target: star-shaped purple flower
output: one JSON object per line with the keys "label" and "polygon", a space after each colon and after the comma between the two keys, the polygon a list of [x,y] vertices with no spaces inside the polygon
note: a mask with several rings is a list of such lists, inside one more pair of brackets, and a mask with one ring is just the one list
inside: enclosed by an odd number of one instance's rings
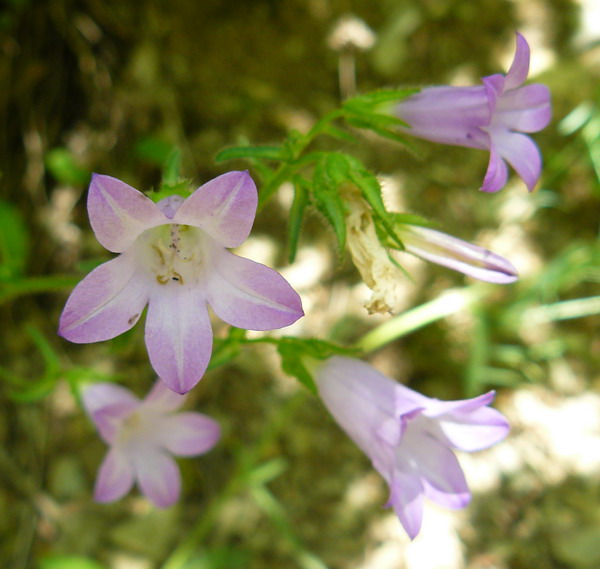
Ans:
{"label": "star-shaped purple flower", "polygon": [[156,204],[140,192],[119,180],[108,176],[94,174],[89,188],[88,209],[91,225],[99,242],[107,249],[120,255],[98,267],[76,286],[68,300],[60,319],[59,334],[70,341],[81,343],[102,341],[118,336],[135,325],[147,304],[145,338],[150,360],[159,377],[174,391],[184,394],[200,380],[210,360],[212,345],[212,332],[207,303],[223,321],[237,327],[255,330],[270,330],[290,325],[303,315],[300,297],[279,273],[263,265],[232,254],[227,248],[237,247],[247,238],[254,220],[257,204],[257,190],[248,172],[228,172],[204,184],[185,200],[176,194]]}
{"label": "star-shaped purple flower", "polygon": [[531,192],[539,179],[541,171],[541,158],[538,148],[530,137],[524,134],[540,131],[547,126],[551,118],[550,92],[545,85],[537,84],[522,86],[528,76],[530,57],[530,49],[524,37],[517,33],[517,44],[515,56],[507,75],[496,74],[482,78],[483,86],[467,87],[440,86],[424,88],[420,92],[401,101],[395,106],[394,114],[411,126],[402,130],[406,133],[434,142],[490,150],[490,160],[481,190],[488,192],[498,191],[507,183],[507,162],[513,167]]}
{"label": "star-shaped purple flower", "polygon": [[201,413],[193,412],[176,412],[187,398],[168,389],[162,381],[157,381],[149,395],[141,401],[127,389],[111,383],[91,383],[82,390],[83,404],[103,439],[111,447],[101,465],[96,482],[94,496],[97,502],[111,502],[119,499],[129,492],[136,480],[142,493],[158,507],[167,507],[178,501],[181,486],[180,473],[177,465],[171,456],[193,456],[206,453],[216,444],[220,436],[220,428],[217,422]]}
{"label": "star-shaped purple flower", "polygon": [[477,451],[497,443],[507,435],[509,427],[503,416],[497,411],[488,407],[494,397],[493,391],[472,399],[446,402],[426,397],[388,378],[364,362],[346,357],[334,356],[317,368],[315,379],[323,402],[338,423],[371,460],[374,467],[388,483],[390,490],[389,505],[393,507],[410,538],[414,538],[420,531],[423,513],[423,495],[447,508],[462,508],[469,503],[471,496],[461,468],[453,450]]}

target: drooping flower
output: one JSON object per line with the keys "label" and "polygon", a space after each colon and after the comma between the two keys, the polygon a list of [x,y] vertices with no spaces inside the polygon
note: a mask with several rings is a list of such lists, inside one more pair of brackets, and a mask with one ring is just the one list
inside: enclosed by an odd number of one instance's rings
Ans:
{"label": "drooping flower", "polygon": [[481,190],[488,192],[498,191],[507,183],[507,162],[511,165],[527,185],[528,190],[532,191],[541,174],[541,158],[539,150],[531,138],[523,133],[533,133],[541,130],[547,126],[551,117],[550,93],[547,87],[541,84],[522,86],[528,76],[530,57],[530,49],[524,37],[517,33],[517,44],[515,56],[507,75],[496,74],[482,78],[483,86],[465,87],[441,86],[424,88],[419,92],[402,100],[395,106],[394,114],[408,124],[411,128],[401,128],[404,132],[434,142],[490,150],[490,160]]}
{"label": "drooping flower", "polygon": [[428,227],[404,224],[397,231],[407,251],[426,260],[463,273],[483,281],[500,284],[506,284],[514,282],[519,278],[516,268],[505,258],[489,250]]}
{"label": "drooping flower", "polygon": [[174,504],[179,498],[181,486],[180,473],[177,465],[172,456],[193,456],[206,453],[216,444],[220,436],[220,428],[217,422],[201,413],[193,412],[177,412],[187,397],[172,392],[162,381],[158,381],[144,400],[140,400],[124,387],[109,383],[88,384],[82,391],[83,403],[103,440],[111,447],[100,466],[94,493],[95,500],[99,502],[111,502],[119,499],[129,492],[136,481],[143,494],[157,506],[163,508]]}
{"label": "drooping flower", "polygon": [[228,172],[204,184],[185,200],[176,194],[156,203],[120,180],[95,173],[91,182],[88,197],[88,209],[91,225],[99,242],[107,249],[120,255],[98,267],[77,285],[68,300],[60,319],[59,334],[76,343],[98,342],[118,336],[135,325],[147,303],[145,338],[151,364],[161,379],[176,392],[185,393],[200,380],[209,362],[212,345],[212,333],[207,303],[221,319],[233,326],[255,330],[270,330],[290,325],[303,315],[299,296],[279,273],[263,265],[232,254],[227,248],[237,247],[247,238],[254,220],[257,204],[257,190],[248,172]]}
{"label": "drooping flower", "polygon": [[420,531],[423,513],[423,495],[443,506],[456,509],[467,505],[471,497],[465,478],[453,449],[471,452],[486,448],[500,441],[507,435],[509,428],[505,419],[499,412],[488,407],[494,397],[493,391],[472,399],[453,401],[442,401],[426,397],[396,382],[362,361],[335,355],[316,369],[315,379],[323,402],[338,423],[371,460],[374,467],[386,481],[390,489],[388,505],[393,507],[410,538],[414,538]]}

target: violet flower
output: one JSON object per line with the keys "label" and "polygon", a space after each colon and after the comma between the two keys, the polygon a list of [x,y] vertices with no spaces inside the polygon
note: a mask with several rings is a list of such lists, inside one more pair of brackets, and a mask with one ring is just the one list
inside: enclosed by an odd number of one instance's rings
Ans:
{"label": "violet flower", "polygon": [[517,32],[517,44],[515,56],[507,75],[496,74],[482,78],[483,86],[467,87],[440,86],[424,88],[420,92],[401,101],[395,106],[394,114],[408,124],[411,128],[401,128],[404,132],[433,142],[490,150],[490,160],[481,190],[488,192],[498,191],[505,185],[507,178],[507,161],[525,182],[529,191],[533,189],[539,179],[541,171],[541,157],[538,149],[532,139],[524,134],[540,131],[548,125],[551,117],[550,92],[544,84],[534,84],[523,86],[529,72],[530,50],[525,38]]}
{"label": "violet flower", "polygon": [[483,281],[500,284],[506,284],[514,282],[519,278],[516,268],[505,258],[489,250],[444,233],[423,226],[411,225],[404,225],[396,230],[405,247],[406,251],[424,259],[463,273]]}
{"label": "violet flower", "polygon": [[486,448],[500,441],[507,435],[509,428],[505,419],[499,412],[488,407],[494,397],[493,391],[472,399],[445,402],[426,397],[388,378],[364,362],[346,357],[334,356],[323,363],[316,371],[315,378],[323,402],[339,424],[371,460],[373,465],[386,481],[390,489],[388,505],[393,507],[410,538],[414,538],[420,531],[423,513],[423,495],[447,508],[462,508],[469,503],[471,496],[460,465],[452,450],[475,451]]}
{"label": "violet flower", "polygon": [[176,412],[187,398],[168,389],[162,381],[158,381],[145,399],[141,401],[127,389],[111,383],[96,383],[84,387],[82,394],[83,403],[103,440],[111,447],[100,467],[93,496],[97,502],[111,502],[119,499],[129,492],[136,481],[141,492],[157,506],[163,508],[173,504],[179,499],[181,483],[178,466],[171,456],[192,456],[206,453],[215,445],[220,436],[220,428],[217,422],[201,413],[193,412]]}
{"label": "violet flower", "polygon": [[100,243],[107,249],[120,255],[95,269],[74,289],[60,318],[59,334],[73,342],[86,343],[106,340],[117,336],[133,327],[148,303],[145,331],[145,339],[150,361],[160,378],[174,391],[184,394],[200,380],[209,362],[212,345],[212,332],[207,303],[221,319],[233,326],[255,330],[270,330],[290,325],[303,315],[300,297],[279,273],[263,265],[230,253],[226,248],[237,247],[247,238],[254,220],[257,204],[257,190],[248,172],[229,172],[206,183],[186,199],[176,194],[155,203],[135,189],[115,178],[94,173],[88,195],[88,209],[91,225]]}

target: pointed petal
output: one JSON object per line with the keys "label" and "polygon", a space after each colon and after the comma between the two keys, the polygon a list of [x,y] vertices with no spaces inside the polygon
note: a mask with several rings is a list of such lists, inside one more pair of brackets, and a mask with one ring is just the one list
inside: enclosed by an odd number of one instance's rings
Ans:
{"label": "pointed petal", "polygon": [[151,297],[147,314],[145,334],[146,343],[151,363],[157,373],[170,389],[181,394],[186,393],[200,380],[209,362],[212,348],[212,331],[205,301],[197,288],[187,285],[168,283],[157,287]]}
{"label": "pointed petal", "polygon": [[177,210],[173,218],[175,223],[199,227],[207,233],[216,241],[223,246],[229,248],[239,246],[248,236],[255,218],[257,203],[257,188],[247,171],[234,171],[222,175],[206,183],[196,190]]}
{"label": "pointed petal", "polygon": [[114,441],[115,435],[122,420],[140,405],[140,400],[128,390],[121,386],[109,383],[96,383],[84,386],[82,390],[82,402],[104,441],[110,444]]}
{"label": "pointed petal", "polygon": [[442,443],[434,438],[423,434],[422,436],[412,437],[407,437],[397,452],[411,457],[411,461],[415,463],[424,486],[426,496],[442,506],[455,509],[464,507],[470,500],[470,493],[462,470],[454,453]]}
{"label": "pointed petal", "polygon": [[530,49],[528,44],[524,37],[519,33],[517,31],[516,38],[517,42],[515,56],[510,68],[506,76],[505,87],[505,91],[518,87],[526,81],[529,70],[530,58]]}
{"label": "pointed petal", "polygon": [[146,447],[135,454],[134,459],[136,477],[141,491],[144,495],[158,507],[163,508],[171,506],[179,499],[181,487],[181,480],[178,466],[171,457],[158,449],[153,447]]}
{"label": "pointed petal", "polygon": [[503,415],[495,409],[484,407],[466,414],[457,412],[439,417],[439,426],[447,443],[453,447],[468,452],[478,451],[489,447],[503,440],[508,434],[510,427]]}
{"label": "pointed petal", "polygon": [[115,448],[111,448],[100,467],[96,481],[94,493],[94,499],[98,502],[111,502],[119,499],[129,492],[133,485],[134,481],[134,471],[132,466],[126,456]]}
{"label": "pointed petal", "polygon": [[548,126],[552,115],[550,91],[547,86],[540,84],[532,84],[504,93],[500,99],[494,119],[494,123],[512,131],[525,132],[537,132]]}
{"label": "pointed petal", "polygon": [[220,437],[220,426],[216,421],[202,414],[194,412],[189,412],[165,417],[161,420],[161,427],[158,438],[159,443],[171,453],[175,455],[190,456],[202,454],[208,451],[216,444]]}
{"label": "pointed petal", "polygon": [[171,412],[181,407],[187,398],[188,397],[175,392],[168,387],[165,382],[159,379],[155,383],[151,391],[143,401],[141,405],[144,410],[152,410],[160,412],[162,414]]}
{"label": "pointed petal", "polygon": [[58,334],[75,343],[85,343],[101,341],[113,338],[132,328],[138,320],[148,299],[146,283],[136,264],[134,249],[129,251],[97,267],[77,285],[68,299],[60,319]]}
{"label": "pointed petal", "polygon": [[207,276],[207,300],[219,317],[226,322],[236,327],[254,330],[270,330],[288,326],[300,318],[303,314],[300,297],[283,277],[273,269],[223,250],[214,252],[213,261],[213,269]]}
{"label": "pointed petal", "polygon": [[421,528],[423,515],[423,487],[421,482],[417,476],[399,471],[396,471],[390,484],[391,495],[387,504],[393,506],[395,512],[404,528],[411,540],[417,536]]}
{"label": "pointed petal", "polygon": [[500,131],[492,133],[493,144],[496,148],[499,154],[510,164],[525,183],[529,191],[532,191],[537,183],[541,174],[541,167],[542,163],[540,153],[533,140],[526,135],[504,131]]}
{"label": "pointed petal", "polygon": [[109,251],[120,253],[126,250],[144,230],[159,225],[169,222],[154,202],[135,189],[120,180],[109,176],[94,174],[90,185],[87,204],[91,225],[98,240]]}
{"label": "pointed petal", "polygon": [[496,192],[503,188],[506,183],[508,176],[508,171],[506,165],[494,143],[490,144],[490,158],[484,180],[480,190],[486,192]]}

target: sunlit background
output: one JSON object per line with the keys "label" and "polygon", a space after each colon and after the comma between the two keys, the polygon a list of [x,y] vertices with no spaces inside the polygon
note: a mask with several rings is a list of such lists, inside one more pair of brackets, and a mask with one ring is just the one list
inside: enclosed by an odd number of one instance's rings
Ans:
{"label": "sunlit background", "polygon": [[[19,569],[295,569],[597,569],[600,565],[600,242],[600,3],[595,0],[105,0],[7,0],[0,9],[0,403],[0,567]],[[404,311],[437,298],[448,289],[476,291],[460,309],[456,295],[445,296],[430,324],[418,327],[367,357],[378,369],[428,395],[448,399],[472,396],[492,388],[498,391],[496,403],[512,422],[511,437],[490,451],[460,457],[475,498],[469,508],[454,513],[427,502],[422,534],[411,544],[387,503],[386,487],[367,460],[327,414],[320,401],[284,373],[272,346],[245,347],[233,362],[208,372],[191,394],[188,405],[219,419],[224,439],[209,455],[180,461],[185,495],[177,506],[159,511],[135,492],[117,503],[103,506],[92,501],[93,482],[105,448],[68,387],[84,379],[119,380],[143,395],[155,379],[147,361],[141,326],[108,343],[74,346],[56,336],[58,316],[71,289],[91,267],[109,258],[89,228],[84,199],[91,172],[110,174],[143,191],[159,185],[162,166],[174,147],[182,150],[182,172],[197,185],[230,169],[252,168],[243,160],[217,164],[214,156],[225,147],[243,143],[278,143],[290,129],[305,131],[353,89],[360,93],[378,88],[438,84],[472,85],[483,75],[506,71],[514,53],[516,29],[526,36],[532,50],[531,80],[548,84],[553,96],[553,122],[535,136],[545,160],[542,182],[531,195],[516,175],[502,192],[488,196],[477,191],[488,163],[485,152],[415,142],[413,151],[370,135],[360,135],[360,144],[339,144],[381,177],[387,206],[434,219],[443,230],[509,257],[522,277],[516,285],[488,286],[406,255],[400,259],[410,276],[398,280]],[[286,218],[292,195],[285,185],[258,218],[242,254],[279,268],[301,294],[307,316],[283,333],[323,338],[350,345],[390,316],[369,316],[363,306],[370,294],[347,255],[340,255],[316,212],[306,220],[295,264],[286,264]],[[339,23],[356,17],[349,33],[359,47],[340,51]],[[225,325],[216,323],[216,335],[225,334]]]}

